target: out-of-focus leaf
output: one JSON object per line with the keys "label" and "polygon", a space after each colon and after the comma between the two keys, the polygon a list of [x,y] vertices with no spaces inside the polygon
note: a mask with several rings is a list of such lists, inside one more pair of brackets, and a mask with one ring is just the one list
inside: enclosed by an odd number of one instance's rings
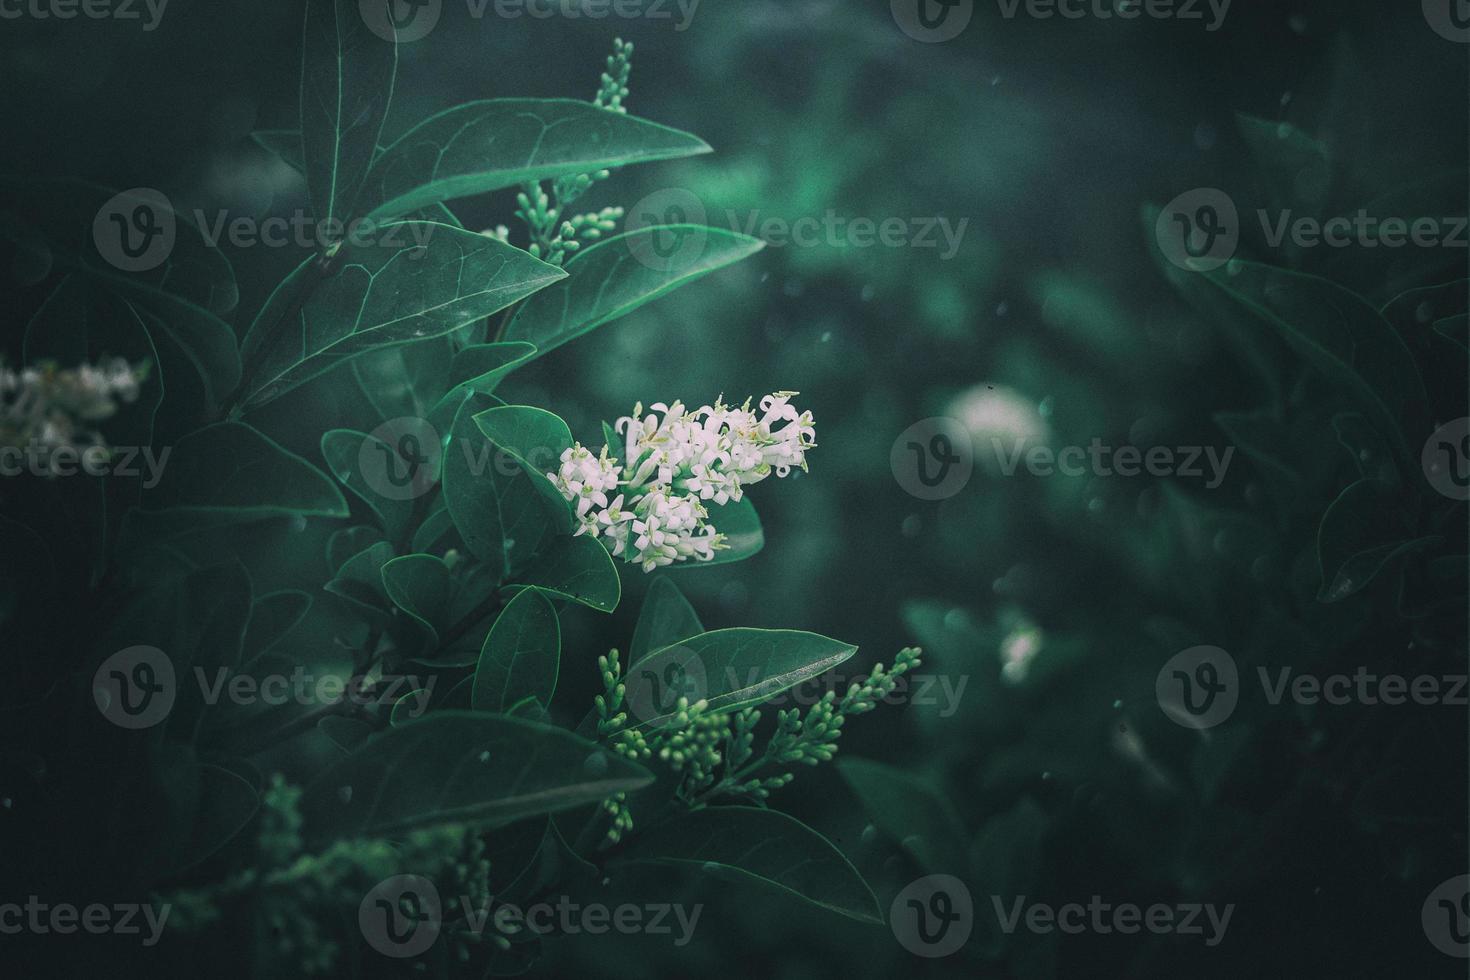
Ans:
{"label": "out-of-focus leaf", "polygon": [[825,837],[791,817],[774,810],[721,806],[686,813],[660,826],[659,832],[639,839],[615,860],[616,864],[647,863],[696,868],[721,880],[746,881],[773,888],[817,906],[860,921],[882,923],[874,893],[844,855]]}

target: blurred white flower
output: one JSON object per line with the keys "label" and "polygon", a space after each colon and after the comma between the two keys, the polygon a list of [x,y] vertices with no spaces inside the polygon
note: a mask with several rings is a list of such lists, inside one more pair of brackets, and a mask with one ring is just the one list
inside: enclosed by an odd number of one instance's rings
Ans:
{"label": "blurred white flower", "polygon": [[1002,458],[1013,457],[1019,448],[1046,444],[1050,438],[1050,427],[1034,401],[1013,389],[1003,386],[976,385],[956,395],[947,408],[947,414],[960,421],[971,434],[975,448],[976,461],[992,472],[1000,471]]}
{"label": "blurred white flower", "polygon": [[148,365],[135,366],[118,357],[94,365],[84,363],[75,368],[62,369],[51,363],[15,370],[0,362],[0,445],[25,449],[34,458],[50,462],[59,450],[81,451],[104,445],[101,436],[89,425],[113,416],[119,403],[131,403],[137,399],[142,381],[147,377]]}

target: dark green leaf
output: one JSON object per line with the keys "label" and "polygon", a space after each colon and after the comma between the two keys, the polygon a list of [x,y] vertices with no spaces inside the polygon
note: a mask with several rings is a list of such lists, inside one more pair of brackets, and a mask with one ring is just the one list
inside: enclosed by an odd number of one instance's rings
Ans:
{"label": "dark green leaf", "polygon": [[661,576],[652,580],[641,610],[629,648],[629,667],[636,665],[649,653],[705,632],[696,612],[670,578]]}
{"label": "dark green leaf", "polygon": [[1357,401],[1368,417],[1390,437],[1404,458],[1410,458],[1408,446],[1418,446],[1430,428],[1427,393],[1412,357],[1404,342],[1376,310],[1358,296],[1324,279],[1242,261],[1234,261],[1203,276],[1253,315],[1277,331],[1296,352]]}
{"label": "dark green leaf", "polygon": [[1389,562],[1400,556],[1431,545],[1439,539],[1431,537],[1411,538],[1395,521],[1396,500],[1380,483],[1365,479],[1351,485],[1334,501],[1322,518],[1318,534],[1318,552],[1322,578],[1319,600],[1325,602],[1339,601],[1365,588]]}
{"label": "dark green leaf", "polygon": [[615,863],[648,863],[696,868],[723,880],[755,882],[851,918],[874,923],[882,922],[875,895],[846,857],[826,838],[788,815],[772,810],[741,807],[714,807],[683,814],[636,841]]}
{"label": "dark green leaf", "polygon": [[443,495],[456,527],[468,551],[495,570],[501,579],[521,569],[555,532],[553,511],[516,463],[498,456],[497,451],[475,423],[474,416],[499,402],[485,395],[476,395],[462,402],[454,419],[444,460]]}
{"label": "dark green leaf", "polygon": [[183,509],[240,521],[283,515],[346,517],[348,504],[330,478],[251,427],[239,422],[224,422],[204,428],[180,440],[157,485],[144,496],[145,506],[152,510]]}
{"label": "dark green leaf", "polygon": [[838,760],[838,768],[875,826],[911,854],[925,870],[937,873],[962,874],[968,862],[963,836],[963,827],[948,800],[926,782],[904,769],[861,758],[848,757]]}
{"label": "dark green leaf", "polygon": [[318,259],[308,259],[275,289],[246,336],[241,352],[251,376],[245,395],[246,404],[262,404],[358,355],[451,333],[486,317],[563,277],[566,273],[495,239],[434,222],[406,221],[377,228],[372,241],[345,245],[325,274]]}
{"label": "dark green leaf", "polygon": [[355,216],[354,204],[373,159],[392,94],[397,65],[397,44],[373,34],[356,0],[307,0],[304,24],[300,100],[303,162],[314,213],[319,224],[342,223]]}
{"label": "dark green leaf", "polygon": [[490,631],[479,659],[472,695],[473,709],[503,713],[527,698],[538,699],[541,704],[549,704],[557,683],[561,646],[559,622],[554,605],[536,589],[524,589],[506,606]]}
{"label": "dark green leaf", "polygon": [[516,368],[532,359],[538,353],[533,345],[521,342],[482,344],[469,346],[455,354],[450,374],[456,385],[487,394],[492,393],[502,379]]}
{"label": "dark green leaf", "polygon": [[761,551],[764,545],[763,528],[756,510],[748,496],[739,501],[708,507],[709,523],[720,533],[726,536],[724,543],[726,547],[713,552],[713,557],[707,561],[687,561],[670,567],[698,567],[731,563],[747,559]]}
{"label": "dark green leaf", "polygon": [[241,661],[247,663],[272,648],[304,619],[312,607],[312,598],[307,593],[293,590],[284,590],[260,596],[253,603],[242,649]]}
{"label": "dark green leaf", "polygon": [[679,679],[690,688],[689,701],[708,700],[710,710],[726,712],[761,703],[844,662],[854,654],[858,647],[812,633],[798,631],[734,628],[708,632],[668,645],[646,656],[627,677],[629,701],[635,713],[646,724],[658,725],[673,713],[671,700],[663,690]]}
{"label": "dark green leaf", "polygon": [[533,487],[545,500],[560,533],[572,531],[573,519],[571,507],[546,474],[557,469],[562,453],[573,446],[571,434],[565,422],[553,413],[535,407],[506,405],[490,409],[473,416],[480,431],[497,446],[514,457]]}
{"label": "dark green leaf", "polygon": [[557,538],[519,574],[515,576],[515,584],[533,586],[601,611],[612,612],[621,598],[621,582],[611,556],[596,540],[586,536],[562,536]]}
{"label": "dark green leaf", "polygon": [[487,713],[446,710],[434,712],[372,737],[357,752],[333,765],[307,789],[301,804],[309,834],[315,840],[389,834],[451,822],[493,827],[598,801],[616,793],[636,790],[653,779],[646,771],[609,750],[557,728]]}
{"label": "dark green leaf", "polygon": [[[122,192],[76,178],[42,178],[0,177],[0,237],[19,241],[23,248],[45,248],[52,262],[64,268],[76,268],[129,289],[130,293],[167,292],[219,316],[229,315],[238,304],[239,294],[233,270],[224,252],[187,217],[174,211],[165,195],[145,187]],[[145,248],[138,260],[148,263],[153,241],[160,241],[157,265],[130,271],[116,264],[130,258],[122,248]],[[99,241],[108,247],[105,254],[98,249]]]}
{"label": "dark green leaf", "polygon": [[452,594],[450,571],[442,560],[431,555],[413,554],[396,558],[384,564],[381,571],[385,593],[402,610],[423,626],[426,633],[425,650],[431,651],[438,646],[438,641],[450,624],[450,609]]}
{"label": "dark green leaf", "polygon": [[360,210],[376,220],[391,218],[440,201],[492,191],[554,176],[585,173],[631,164],[682,157],[710,152],[708,145],[693,136],[636,117],[603,109],[588,103],[562,99],[496,99],[462,104],[431,117],[404,134],[381,153],[369,172]]}
{"label": "dark green leaf", "polygon": [[[726,230],[680,226],[675,228],[647,227],[597,243],[571,259],[565,266],[569,278],[548,288],[516,310],[504,333],[507,340],[525,340],[535,345],[538,357],[675,289],[751,255],[765,246],[761,240]],[[645,260],[653,253],[648,242],[660,234],[700,235],[700,253],[686,257],[681,256],[674,268],[661,268],[659,263]]]}
{"label": "dark green leaf", "polygon": [[360,462],[365,453],[396,456],[398,449],[369,434],[346,429],[334,429],[323,434],[321,441],[321,452],[330,472],[372,511],[390,540],[399,540],[405,526],[413,518],[414,504],[412,499],[384,496],[365,478]]}

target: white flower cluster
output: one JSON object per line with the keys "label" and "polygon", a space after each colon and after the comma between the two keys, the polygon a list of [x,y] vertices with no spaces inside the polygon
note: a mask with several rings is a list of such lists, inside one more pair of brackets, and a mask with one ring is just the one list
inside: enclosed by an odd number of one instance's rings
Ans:
{"label": "white flower cluster", "polygon": [[49,363],[14,371],[0,362],[0,446],[12,446],[34,451],[38,458],[51,459],[57,450],[70,448],[79,452],[89,447],[102,445],[102,438],[87,425],[113,416],[119,402],[130,403],[137,398],[141,383],[147,374],[147,365],[136,367],[118,357],[93,365],[84,363],[76,368],[61,369]]}
{"label": "white flower cluster", "polygon": [[784,478],[794,466],[806,470],[805,452],[815,447],[812,413],[798,411],[789,401],[797,392],[777,392],[761,399],[758,412],[751,410],[749,399],[739,408],[726,407],[721,401],[688,412],[681,402],[654,404],[646,417],[640,402],[632,415],[618,419],[613,431],[624,438],[622,465],[606,445],[597,456],[579,443],[562,453],[559,470],[547,475],[577,511],[577,533],[601,537],[613,556],[641,565],[645,572],[692,557],[706,561],[725,545],[725,536],[709,523],[708,500],[720,505],[741,500],[744,488],[773,474]]}

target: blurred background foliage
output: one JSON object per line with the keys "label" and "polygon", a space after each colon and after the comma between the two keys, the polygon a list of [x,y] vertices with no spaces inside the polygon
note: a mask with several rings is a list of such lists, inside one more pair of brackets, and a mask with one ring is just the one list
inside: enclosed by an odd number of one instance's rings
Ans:
{"label": "blurred background foliage", "polygon": [[[550,945],[544,975],[873,976],[1451,976],[1464,973],[1424,942],[1418,907],[1434,884],[1465,869],[1466,747],[1464,709],[1270,706],[1247,696],[1231,723],[1201,735],[1170,724],[1153,701],[1154,675],[1173,653],[1201,642],[1229,649],[1243,670],[1464,672],[1464,604],[1405,620],[1389,577],[1337,604],[1317,601],[1316,522],[1356,471],[1330,427],[1336,396],[1273,341],[1188,302],[1191,285],[1153,256],[1147,211],[1194,187],[1221,187],[1241,205],[1326,215],[1374,204],[1381,214],[1466,214],[1466,49],[1430,32],[1415,5],[1340,1],[1234,4],[1221,31],[1170,20],[1007,20],[985,3],[958,40],[923,46],[902,35],[881,0],[704,0],[684,32],[670,20],[471,20],[451,2],[431,38],[405,48],[390,132],[461,100],[500,96],[590,96],[614,34],[637,43],[630,111],[706,138],[715,155],[628,170],[593,189],[586,206],[624,205],[670,187],[693,192],[713,225],[814,216],[966,220],[959,249],[778,245],[541,360],[501,391],[508,401],[547,405],[585,439],[634,403],[799,389],[819,428],[811,472],[759,500],[769,544],[750,562],[678,573],[708,629],[737,625],[809,629],[860,644],[855,670],[916,641],[926,648],[924,672],[968,678],[957,713],[915,704],[875,712],[849,727],[841,755],[879,760],[925,782],[970,851],[963,869],[935,865],[923,842],[865,811],[837,769],[816,770],[772,801],[832,836],[871,880],[882,904],[926,870],[962,874],[976,898],[977,932],[965,954],[934,962],[914,960],[889,935],[732,886],[666,878],[651,886],[663,899],[708,902],[695,943],[679,950],[660,937],[578,937]],[[251,130],[295,126],[299,17],[292,3],[238,7],[174,0],[154,33],[83,22],[6,24],[0,170],[73,175],[164,190],[177,205],[265,217],[306,205],[303,181],[247,138]],[[1065,444],[1230,445],[1214,414],[1268,409],[1294,433],[1285,477],[1239,452],[1219,489],[1184,480],[1003,476],[983,452],[967,488],[939,504],[914,500],[892,477],[888,450],[904,427],[931,415],[958,417],[985,447],[991,434]],[[999,935],[989,926],[991,893],[1048,901],[1237,902],[1227,942],[1213,950],[1188,937]],[[1465,250],[1276,249],[1247,232],[1241,254],[1330,278],[1381,305],[1408,288],[1464,279]],[[580,609],[564,616],[567,704],[591,700],[596,655],[628,641],[645,584],[632,576],[624,605],[610,620]],[[322,428],[355,424],[348,386],[313,385],[266,407],[258,424],[310,459]],[[300,554],[300,582],[283,570],[273,587],[315,587],[321,532],[283,524],[258,537],[251,570]],[[1455,362],[1425,358],[1441,422],[1465,413],[1464,350]],[[299,257],[293,250],[255,249],[240,308],[251,309]],[[507,223],[514,203],[502,195],[455,205],[467,228]],[[46,286],[16,287],[4,350],[18,358],[20,329]],[[1462,510],[1443,529],[1464,542]]]}

